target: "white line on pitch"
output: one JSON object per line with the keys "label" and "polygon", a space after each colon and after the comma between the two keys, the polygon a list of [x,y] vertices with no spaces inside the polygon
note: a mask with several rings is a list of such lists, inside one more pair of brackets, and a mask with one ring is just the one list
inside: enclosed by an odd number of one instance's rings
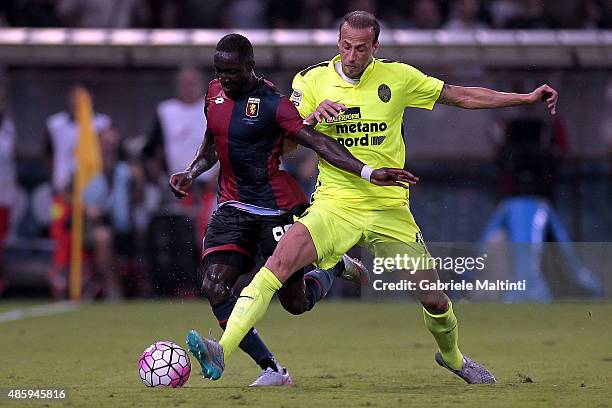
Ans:
{"label": "white line on pitch", "polygon": [[71,301],[63,301],[36,306],[11,310],[6,312],[0,313],[0,324],[8,322],[21,320],[32,317],[46,316],[50,315],[59,314],[75,310],[79,307]]}

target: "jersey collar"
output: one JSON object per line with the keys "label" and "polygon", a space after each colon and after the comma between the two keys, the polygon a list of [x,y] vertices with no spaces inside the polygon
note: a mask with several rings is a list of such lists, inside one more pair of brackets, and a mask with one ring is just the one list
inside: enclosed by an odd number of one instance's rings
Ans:
{"label": "jersey collar", "polygon": [[335,68],[335,64],[340,61],[340,55],[338,54],[330,61],[327,68],[334,79],[336,86],[350,88],[354,87],[358,87],[365,82],[366,82],[369,77],[370,76],[375,64],[377,63],[377,59],[373,58],[372,62],[367,66],[362,75],[358,83],[354,85],[349,83],[340,77],[340,75],[336,72]]}

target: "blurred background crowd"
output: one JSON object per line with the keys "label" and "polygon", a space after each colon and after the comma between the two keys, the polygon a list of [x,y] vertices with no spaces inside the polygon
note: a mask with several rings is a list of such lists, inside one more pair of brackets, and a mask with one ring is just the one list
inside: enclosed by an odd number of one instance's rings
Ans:
{"label": "blurred background crowd", "polygon": [[384,27],[403,29],[478,29],[482,28],[511,29],[584,29],[612,27],[612,1],[608,0],[373,0],[308,0],[297,2],[278,0],[14,0],[0,2],[0,25],[20,27],[161,28],[280,28],[291,29],[334,28],[339,18],[348,10],[364,10],[372,12],[382,20]]}
{"label": "blurred background crowd", "polygon": [[[32,66],[27,64],[0,67],[0,297],[37,293],[63,299],[67,295],[71,232],[71,199],[79,128],[75,118],[76,92],[83,85],[93,97],[94,125],[99,140],[103,171],[87,185],[82,197],[85,205],[83,297],[117,299],[132,296],[167,295],[198,296],[199,288],[196,267],[205,226],[216,205],[216,168],[199,178],[189,199],[177,201],[167,187],[169,175],[185,168],[200,145],[206,124],[202,111],[206,85],[214,76],[211,66],[182,65],[180,60],[175,67],[133,67],[73,66],[67,63]],[[530,108],[462,113],[447,107],[437,107],[433,113],[411,112],[406,119],[408,167],[424,180],[411,194],[412,209],[428,241],[477,242],[490,216],[502,198],[520,195],[544,197],[555,205],[575,241],[612,241],[611,141],[612,137],[612,82],[609,69],[546,69],[490,67],[459,67],[441,62],[436,66],[419,68],[450,83],[487,86],[508,91],[527,92],[547,81],[561,93],[559,115],[550,118],[543,109]],[[0,3],[0,26],[29,27],[235,28],[336,28],[338,19],[348,10],[365,9],[381,17],[384,29],[477,29],[481,28],[586,29],[611,28],[612,0],[479,0],[345,1],[311,0],[292,2],[277,0],[16,0]],[[298,180],[307,194],[312,192],[316,176],[316,156],[302,148],[286,159],[284,165]],[[292,76],[303,67],[284,65],[256,72],[274,81],[282,92],[289,93]]]}

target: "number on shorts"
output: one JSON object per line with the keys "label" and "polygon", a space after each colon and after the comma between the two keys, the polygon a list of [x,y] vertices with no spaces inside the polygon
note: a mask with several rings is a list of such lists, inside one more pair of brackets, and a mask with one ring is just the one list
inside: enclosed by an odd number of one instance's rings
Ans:
{"label": "number on shorts", "polygon": [[273,236],[276,242],[279,242],[282,237],[286,231],[290,228],[292,224],[288,224],[283,227],[281,226],[274,227],[272,230]]}

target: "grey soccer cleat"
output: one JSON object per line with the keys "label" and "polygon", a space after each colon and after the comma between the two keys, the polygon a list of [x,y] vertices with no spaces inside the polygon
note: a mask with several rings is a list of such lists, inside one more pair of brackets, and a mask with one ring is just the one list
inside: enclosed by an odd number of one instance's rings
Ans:
{"label": "grey soccer cleat", "polygon": [[212,380],[216,380],[220,378],[224,370],[224,355],[222,346],[214,339],[210,339],[202,338],[194,329],[188,332],[186,339],[186,343],[189,350],[200,364],[202,369],[202,374],[205,378],[209,378]]}
{"label": "grey soccer cleat", "polygon": [[359,285],[364,286],[368,284],[370,280],[369,272],[365,266],[356,258],[352,258],[345,254],[341,257],[344,264],[344,271],[339,274],[338,277],[354,283],[361,284]]}
{"label": "grey soccer cleat", "polygon": [[263,370],[259,376],[249,387],[259,387],[282,386],[290,386],[293,384],[292,379],[288,371],[284,368],[279,366],[278,368],[278,372],[269,367],[265,370]]}
{"label": "grey soccer cleat", "polygon": [[440,352],[436,352],[435,357],[436,362],[441,366],[447,369],[463,379],[469,384],[495,384],[497,381],[491,372],[483,366],[477,363],[466,356],[464,356],[461,370],[454,370],[445,364]]}

